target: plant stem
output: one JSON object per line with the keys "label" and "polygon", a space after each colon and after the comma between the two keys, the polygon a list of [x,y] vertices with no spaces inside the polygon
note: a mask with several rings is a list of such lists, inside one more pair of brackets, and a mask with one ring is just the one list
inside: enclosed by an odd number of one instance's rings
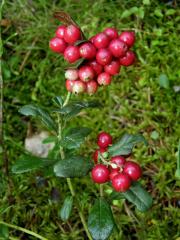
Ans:
{"label": "plant stem", "polygon": [[[74,189],[70,178],[66,178],[69,189],[73,198],[74,198],[79,215],[85,231],[89,240],[92,240],[92,238],[89,232],[85,219],[84,215],[82,211],[82,209],[80,205]],[[62,124],[60,120],[59,115],[58,114],[58,137],[59,141],[61,140],[62,136]],[[70,99],[71,95],[71,94],[69,91],[68,93],[65,100],[63,104],[63,107],[67,105]],[[61,159],[64,159],[65,157],[64,151],[62,146],[60,146],[60,151]]]}
{"label": "plant stem", "polygon": [[103,184],[100,184],[100,197],[103,197]]}
{"label": "plant stem", "polygon": [[24,228],[11,224],[7,223],[3,221],[0,221],[0,225],[2,225],[15,229],[23,232],[33,236],[39,239],[44,240],[48,240],[48,239],[43,237],[40,235],[36,233],[34,233],[34,232]]}
{"label": "plant stem", "polygon": [[65,100],[63,104],[63,107],[67,105],[70,99],[71,95],[71,93],[69,91],[68,93]]}

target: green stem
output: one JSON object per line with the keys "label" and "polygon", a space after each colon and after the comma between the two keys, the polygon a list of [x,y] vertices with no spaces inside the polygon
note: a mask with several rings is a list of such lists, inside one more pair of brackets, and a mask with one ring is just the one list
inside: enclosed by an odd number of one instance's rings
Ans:
{"label": "green stem", "polygon": [[[82,223],[85,231],[89,240],[92,240],[92,238],[89,232],[85,219],[84,215],[82,211],[82,209],[80,205],[74,189],[70,178],[67,178],[67,183],[71,194],[75,201],[77,209],[78,209],[78,212]],[[62,125],[59,115],[58,116],[58,137],[59,141],[61,141],[62,135]],[[64,102],[63,107],[67,105],[70,99],[71,95],[71,94],[69,91]],[[60,146],[60,151],[61,159],[64,159],[65,157],[64,151],[62,146]]]}
{"label": "green stem", "polygon": [[99,188],[100,186],[100,197],[103,197],[103,184],[100,184]]}
{"label": "green stem", "polygon": [[69,91],[68,93],[65,100],[63,104],[63,107],[67,105],[70,99],[71,95],[71,93]]}
{"label": "green stem", "polygon": [[40,235],[36,233],[34,233],[34,232],[24,228],[11,224],[7,223],[3,221],[0,221],[0,225],[2,225],[15,229],[23,232],[33,236],[39,239],[44,240],[48,240],[48,239],[43,237]]}

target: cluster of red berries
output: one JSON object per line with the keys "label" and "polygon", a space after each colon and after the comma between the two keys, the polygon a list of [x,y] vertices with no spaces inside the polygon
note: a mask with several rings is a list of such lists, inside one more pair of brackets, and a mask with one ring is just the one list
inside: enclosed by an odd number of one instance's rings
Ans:
{"label": "cluster of red berries", "polygon": [[105,132],[101,132],[98,136],[97,139],[97,143],[99,147],[94,153],[93,157],[95,164],[94,168],[93,168],[91,173],[92,177],[92,180],[96,183],[101,184],[110,181],[115,191],[119,192],[123,192],[127,191],[130,187],[133,181],[137,181],[141,176],[142,175],[142,171],[140,165],[135,162],[126,160],[127,159],[123,156],[117,155],[110,158],[112,159],[107,160],[108,155],[108,151],[107,149],[111,144],[112,146],[112,139],[111,135]]}
{"label": "cluster of red berries", "polygon": [[135,41],[135,36],[134,32],[130,32],[126,31],[118,35],[118,31],[114,28],[107,28],[102,32],[90,38],[89,41],[83,42],[77,45],[77,41],[82,40],[82,35],[81,31],[77,26],[73,25],[66,26],[62,25],[57,28],[56,32],[56,36],[50,40],[50,47],[53,51],[64,55],[64,59],[68,61],[69,63],[73,63],[82,58],[85,60],[79,68],[80,69],[68,69],[65,74],[66,80],[66,87],[68,91],[75,93],[81,93],[86,92],[91,95],[95,93],[100,85],[109,85],[111,82],[113,76],[119,73],[121,65],[124,66],[128,66],[133,64],[135,60],[135,55],[133,51],[129,50],[133,45]]}

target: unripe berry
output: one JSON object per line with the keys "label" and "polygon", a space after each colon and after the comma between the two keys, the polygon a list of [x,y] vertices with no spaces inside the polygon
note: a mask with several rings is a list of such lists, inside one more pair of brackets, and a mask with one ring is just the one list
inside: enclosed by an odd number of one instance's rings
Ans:
{"label": "unripe berry", "polygon": [[124,57],[120,58],[119,63],[124,66],[129,66],[134,64],[136,56],[135,58],[135,55],[133,51],[128,51]]}
{"label": "unripe berry", "polygon": [[108,146],[112,144],[112,139],[111,135],[105,132],[101,132],[100,134],[99,132],[97,139],[97,143],[100,148],[104,148],[104,149],[108,147]]}
{"label": "unripe berry", "polygon": [[98,164],[93,168],[91,173],[92,179],[94,182],[99,184],[107,182],[109,179],[109,175],[110,173],[108,169],[105,165],[101,164]]}
{"label": "unripe berry", "polygon": [[[112,167],[111,165],[111,169],[116,169],[120,170],[124,165],[126,161],[127,160],[123,157],[119,155],[118,155],[116,156],[115,156],[111,158],[111,162],[113,166]],[[115,168],[114,166],[115,164],[116,166]]]}
{"label": "unripe berry", "polygon": [[127,174],[133,181],[136,181],[141,177],[142,173],[141,166],[140,168],[139,164],[136,163],[131,161],[127,161],[124,166],[124,170],[123,172]]}
{"label": "unripe berry", "polygon": [[64,54],[64,55],[65,61],[66,59],[69,63],[73,63],[75,62],[80,58],[79,49],[77,46],[69,46],[65,49]]}
{"label": "unripe berry", "polygon": [[122,32],[119,37],[119,39],[128,45],[128,47],[132,47],[135,41],[135,33],[133,32],[124,31],[126,32]]}
{"label": "unripe berry", "polygon": [[93,95],[97,90],[98,89],[98,85],[96,81],[92,80],[90,82],[89,80],[86,84],[86,91],[89,95]]}
{"label": "unripe berry", "polygon": [[79,80],[76,80],[76,82],[75,80],[72,88],[72,92],[76,94],[83,93],[86,91],[86,84],[83,82]]}
{"label": "unripe berry", "polygon": [[67,70],[66,70],[65,74],[65,78],[69,80],[73,81],[78,79],[78,70],[76,69],[69,69]]}
{"label": "unripe berry", "polygon": [[131,180],[127,174],[123,173],[119,173],[119,174],[113,177],[112,181],[112,185],[115,190],[115,191],[120,192],[124,192],[128,190],[130,188],[131,184]]}
{"label": "unripe berry", "polygon": [[56,31],[56,37],[63,39],[64,39],[64,35],[66,27],[65,25],[62,25],[58,27]]}
{"label": "unripe berry", "polygon": [[111,80],[111,75],[108,73],[104,72],[100,74],[99,75],[97,79],[98,84],[100,85],[104,85],[105,86],[110,84],[112,79]]}
{"label": "unripe berry", "polygon": [[89,63],[89,64],[93,69],[96,75],[99,75],[103,70],[103,66],[100,64],[96,62],[98,61],[94,60],[90,62]]}
{"label": "unripe berry", "polygon": [[79,28],[73,25],[70,25],[66,27],[64,34],[64,39],[67,43],[72,44],[74,44],[76,41],[81,39],[81,32]]}
{"label": "unripe berry", "polygon": [[109,49],[113,56],[116,57],[123,57],[125,54],[128,48],[126,44],[122,41],[118,39],[115,39],[111,41],[109,45]]}
{"label": "unripe berry", "polygon": [[118,33],[116,29],[114,28],[106,28],[104,31],[104,32],[111,40],[114,39],[118,38]]}
{"label": "unripe berry", "polygon": [[79,49],[80,53],[80,56],[83,58],[87,59],[91,59],[95,57],[96,53],[96,49],[92,43],[88,42],[89,43],[85,43],[81,45]]}
{"label": "unripe berry", "polygon": [[93,40],[93,43],[95,47],[99,49],[100,48],[106,48],[109,44],[110,40],[108,36],[104,33],[101,33],[97,34]]}
{"label": "unripe berry", "polygon": [[66,42],[62,39],[55,37],[56,38],[52,38],[49,43],[49,48],[50,46],[51,50],[57,53],[63,53],[65,50],[67,46]]}
{"label": "unripe berry", "polygon": [[112,59],[112,55],[110,51],[108,49],[102,48],[103,49],[99,49],[96,55],[96,61],[100,64],[104,66],[110,63]]}
{"label": "unripe berry", "polygon": [[98,149],[94,152],[93,157],[94,163],[97,164],[98,162],[99,154],[102,154],[107,151],[107,150],[103,148],[99,148],[101,149]]}
{"label": "unripe berry", "polygon": [[92,67],[90,66],[82,66],[79,70],[79,77],[82,81],[87,82],[93,79],[95,74],[94,75],[94,71]]}
{"label": "unripe berry", "polygon": [[75,81],[72,81],[67,79],[65,84],[66,86],[67,91],[72,92],[73,84],[74,86]]}
{"label": "unripe berry", "polygon": [[120,69],[120,65],[119,61],[115,60],[114,60],[109,64],[104,66],[104,68],[105,72],[110,74],[111,75],[115,75],[119,73]]}

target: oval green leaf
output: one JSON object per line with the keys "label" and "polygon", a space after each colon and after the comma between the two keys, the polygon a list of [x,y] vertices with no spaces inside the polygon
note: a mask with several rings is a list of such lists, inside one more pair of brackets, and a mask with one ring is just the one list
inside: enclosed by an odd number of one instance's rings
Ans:
{"label": "oval green leaf", "polygon": [[19,109],[19,111],[20,113],[26,116],[32,116],[40,118],[42,122],[43,122],[45,126],[49,128],[50,130],[54,130],[55,132],[57,131],[57,127],[56,124],[51,117],[48,112],[44,110],[38,106],[32,105],[26,105]]}
{"label": "oval green leaf", "polygon": [[64,201],[62,208],[60,210],[59,214],[60,218],[64,221],[67,221],[69,218],[71,213],[73,202],[73,197],[71,196],[67,196]]}
{"label": "oval green leaf", "polygon": [[125,134],[123,137],[110,147],[108,149],[109,153],[111,156],[120,155],[127,155],[131,153],[133,148],[137,143],[142,142],[146,145],[147,145],[147,142],[143,136],[139,134],[131,135],[133,134]]}
{"label": "oval green leaf", "polygon": [[90,128],[71,128],[63,138],[61,142],[61,146],[65,147],[63,148],[71,149],[75,149],[80,147],[80,146],[84,141],[85,137],[86,137],[90,134],[91,130]]}
{"label": "oval green leaf", "polygon": [[42,158],[30,155],[22,155],[15,163],[12,167],[12,172],[15,173],[23,173],[28,172],[34,170],[40,169],[45,167],[53,165],[56,161],[56,160],[49,159],[45,158]]}
{"label": "oval green leaf", "polygon": [[127,191],[121,194],[128,200],[128,201],[134,204],[139,211],[144,212],[148,210],[152,205],[153,200],[152,199],[151,195],[143,188],[139,182],[135,182],[128,191]]}
{"label": "oval green leaf", "polygon": [[93,240],[104,240],[108,239],[112,232],[113,228],[115,225],[114,219],[112,213],[110,206],[104,199],[100,198],[101,199],[97,199],[92,209],[88,218],[88,228],[92,236]]}
{"label": "oval green leaf", "polygon": [[61,177],[70,178],[86,176],[91,169],[92,169],[93,165],[93,164],[91,161],[80,156],[72,156],[58,162],[54,167],[54,171],[56,176]]}

